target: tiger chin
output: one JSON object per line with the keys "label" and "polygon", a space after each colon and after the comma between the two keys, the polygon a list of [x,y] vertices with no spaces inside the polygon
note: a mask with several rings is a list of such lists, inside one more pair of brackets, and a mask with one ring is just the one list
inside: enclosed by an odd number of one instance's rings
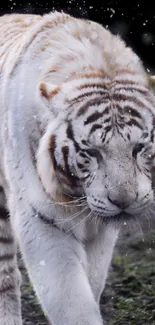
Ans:
{"label": "tiger chin", "polygon": [[[8,15],[0,18],[0,110],[1,114],[0,125],[0,185],[4,190],[5,196],[0,201],[0,325],[22,325],[20,294],[21,279],[17,264],[16,249],[20,247],[29,276],[41,305],[50,323],[54,325],[100,325],[104,323],[99,310],[99,300],[104,287],[113,251],[121,225],[124,220],[141,220],[144,216],[151,217],[154,205],[153,181],[154,159],[154,124],[155,98],[152,88],[154,77],[149,79],[139,58],[120,38],[113,35],[97,23],[81,19],[76,19],[67,14],[55,12],[44,16],[26,15]],[[4,213],[3,201],[8,212]]]}

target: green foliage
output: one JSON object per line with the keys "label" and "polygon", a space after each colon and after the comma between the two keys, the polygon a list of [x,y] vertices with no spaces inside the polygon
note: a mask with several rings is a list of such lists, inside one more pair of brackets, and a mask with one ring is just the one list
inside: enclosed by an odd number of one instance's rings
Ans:
{"label": "green foliage", "polygon": [[108,282],[102,299],[101,300],[103,316],[104,315],[104,310],[106,315],[107,315],[108,325],[155,325],[155,231],[151,231],[145,235],[145,240],[143,241],[138,237],[132,237],[124,246],[125,240],[119,242],[117,254],[114,258],[111,273],[110,271]]}

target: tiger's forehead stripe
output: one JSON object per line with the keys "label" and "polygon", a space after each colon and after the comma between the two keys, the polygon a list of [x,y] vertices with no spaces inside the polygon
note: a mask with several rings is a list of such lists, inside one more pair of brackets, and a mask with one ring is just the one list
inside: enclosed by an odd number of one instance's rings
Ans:
{"label": "tiger's forehead stripe", "polygon": [[96,112],[94,112],[85,119],[84,124],[85,125],[90,124],[95,121],[99,119],[104,115],[104,111],[102,112],[94,111]]}
{"label": "tiger's forehead stripe", "polygon": [[[76,116],[79,117],[85,114],[89,111],[90,108],[94,106],[95,107],[99,106],[101,107],[103,105],[104,101],[104,97],[100,96],[102,97],[98,97],[90,100],[86,99],[88,100],[78,108],[78,111]],[[108,114],[109,112],[110,106],[109,108],[109,103],[108,103],[104,105],[106,106],[105,107],[103,111],[102,112],[102,116]]]}
{"label": "tiger's forehead stripe", "polygon": [[72,85],[72,90],[71,94],[68,94],[68,105],[71,106],[79,101],[80,101],[85,97],[93,97],[97,95],[99,95],[104,96],[104,100],[109,99],[109,90],[108,88],[109,80],[106,76],[104,79],[102,74],[98,74],[97,70],[96,73],[94,71],[92,76],[92,72],[87,73],[87,78],[85,74],[81,73],[77,78],[76,74],[70,81],[70,78],[67,79],[67,84],[71,83]]}
{"label": "tiger's forehead stripe", "polygon": [[67,101],[69,106],[70,107],[74,105],[75,104],[76,104],[84,99],[88,99],[93,100],[92,98],[95,97],[97,97],[95,98],[100,97],[104,102],[108,100],[109,98],[108,92],[103,91],[103,90],[98,89],[96,90],[92,90],[84,92],[76,96],[71,100]]}
{"label": "tiger's forehead stripe", "polygon": [[99,129],[102,129],[104,127],[100,124],[93,124],[89,132],[89,136],[94,132]]}
{"label": "tiger's forehead stripe", "polygon": [[[118,82],[113,81],[110,85],[109,81],[106,88],[106,84],[101,82],[95,88],[95,83],[90,77],[89,83],[82,83],[82,85],[75,88],[79,90],[78,96],[75,94],[75,99],[72,99],[72,103],[78,104],[78,107],[76,116],[77,118],[85,115],[83,125],[91,125],[91,128],[89,130],[89,136],[94,132],[100,129],[102,129],[101,133],[103,133],[102,139],[106,139],[105,133],[108,133],[113,127],[116,124],[120,131],[121,136],[124,136],[121,132],[124,128],[125,124],[130,127],[136,127],[143,131],[144,125],[144,114],[143,109],[147,110],[152,113],[152,109],[150,101],[147,97],[148,91],[147,87],[142,86],[135,82],[131,82],[131,80],[125,80],[125,88],[122,86],[120,78]],[[99,85],[99,90],[103,85],[104,92],[104,96],[98,89]],[[84,102],[80,104],[80,99]],[[102,111],[101,109],[103,105],[104,109]],[[110,116],[106,117],[110,112]],[[128,83],[130,88],[128,89]]]}
{"label": "tiger's forehead stripe", "polygon": [[[106,112],[107,106],[109,106],[108,110],[110,112],[112,108],[114,109],[120,105],[120,107],[122,110],[122,117],[124,114],[128,114],[132,115],[132,118],[138,117],[143,119],[146,111],[152,114],[152,103],[148,95],[149,91],[148,84],[140,83],[141,75],[136,73],[136,71],[125,68],[118,72],[112,81],[109,76],[105,70],[101,70],[93,71],[95,70],[84,72],[74,74],[71,79],[74,91],[69,97],[68,103],[70,107],[77,104],[77,113],[76,117],[79,117],[88,113],[89,109],[94,105],[94,112],[91,111],[92,115],[95,112],[96,108],[99,109],[101,105],[105,106],[105,114]],[[135,122],[134,125],[141,127],[139,122]],[[135,115],[137,110],[139,110],[139,114]],[[128,106],[130,108],[129,111],[125,108]],[[89,66],[87,70],[91,69]],[[70,82],[69,78],[67,82]]]}
{"label": "tiger's forehead stripe", "polygon": [[116,105],[118,113],[122,114],[123,116],[123,111],[126,113],[130,114],[131,115],[133,116],[131,117],[136,117],[140,119],[142,119],[142,115],[135,109],[130,105],[126,105],[122,107],[124,108],[120,107],[118,104]]}
{"label": "tiger's forehead stripe", "polygon": [[107,91],[107,83],[102,81],[105,81],[101,79],[100,82],[96,82],[96,84],[94,79],[92,80],[91,78],[90,82],[88,79],[86,83],[85,81],[84,83],[77,86],[76,85],[76,89],[80,90],[85,89],[92,90],[92,88],[95,90],[99,89],[103,91],[104,88],[105,92]]}
{"label": "tiger's forehead stripe", "polygon": [[146,95],[148,92],[148,87],[145,87],[139,83],[134,82],[136,81],[125,79],[121,79],[121,83],[120,80],[115,80],[115,89],[119,90],[126,89],[126,88],[133,91],[139,91],[137,92],[144,94],[142,95]]}

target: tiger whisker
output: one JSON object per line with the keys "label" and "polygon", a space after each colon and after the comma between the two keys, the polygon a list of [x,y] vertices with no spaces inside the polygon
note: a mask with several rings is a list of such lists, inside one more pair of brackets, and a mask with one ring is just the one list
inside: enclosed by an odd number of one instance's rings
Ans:
{"label": "tiger whisker", "polygon": [[46,205],[46,207],[57,206],[58,205],[64,207],[71,207],[69,208],[74,207],[78,207],[86,205],[88,203],[85,201],[78,204],[74,204],[74,201],[72,201],[72,204],[68,202],[69,203],[63,202],[56,202]]}
{"label": "tiger whisker", "polygon": [[82,213],[86,211],[88,208],[86,207],[82,209],[83,210],[77,211],[79,212],[74,214],[68,218],[63,219],[59,219],[59,221],[55,223],[58,224],[56,225],[62,224],[66,222],[72,221],[73,219],[81,215],[82,215]]}
{"label": "tiger whisker", "polygon": [[68,238],[73,234],[69,232],[72,232],[70,231],[74,229],[83,222],[87,220],[85,219],[87,219],[91,216],[92,212],[91,210],[90,212],[86,217],[81,220],[75,225],[73,226],[75,227],[73,227],[68,230],[69,234],[66,236],[65,237],[61,242],[62,245],[67,239]]}
{"label": "tiger whisker", "polygon": [[[43,204],[45,205],[41,204],[41,207],[46,207],[55,206],[57,205],[69,207],[70,205],[70,207],[72,206],[76,207],[74,206],[83,206],[81,205],[86,204],[86,202],[85,198],[77,198],[79,199],[74,199],[76,200],[65,202],[67,201],[56,201],[49,203],[51,204],[45,204],[47,203]],[[73,203],[79,203],[77,202],[82,202],[76,205]]]}
{"label": "tiger whisker", "polygon": [[81,199],[80,200],[87,197],[85,196],[79,196],[81,197],[74,196],[68,193],[63,189],[61,189],[62,193],[63,193],[69,197],[72,198],[79,200],[77,199]]}
{"label": "tiger whisker", "polygon": [[83,222],[85,221],[91,216],[92,212],[91,210],[90,212],[85,218],[81,220],[74,226],[67,231],[68,232],[70,233],[65,237],[65,239],[63,241],[65,240],[73,234],[71,233],[70,232]]}

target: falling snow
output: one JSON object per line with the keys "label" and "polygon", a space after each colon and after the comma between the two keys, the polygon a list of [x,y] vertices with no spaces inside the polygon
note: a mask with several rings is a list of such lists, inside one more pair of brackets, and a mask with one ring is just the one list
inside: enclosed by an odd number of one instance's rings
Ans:
{"label": "falling snow", "polygon": [[44,266],[46,265],[45,261],[43,260],[42,259],[39,263],[39,265]]}

